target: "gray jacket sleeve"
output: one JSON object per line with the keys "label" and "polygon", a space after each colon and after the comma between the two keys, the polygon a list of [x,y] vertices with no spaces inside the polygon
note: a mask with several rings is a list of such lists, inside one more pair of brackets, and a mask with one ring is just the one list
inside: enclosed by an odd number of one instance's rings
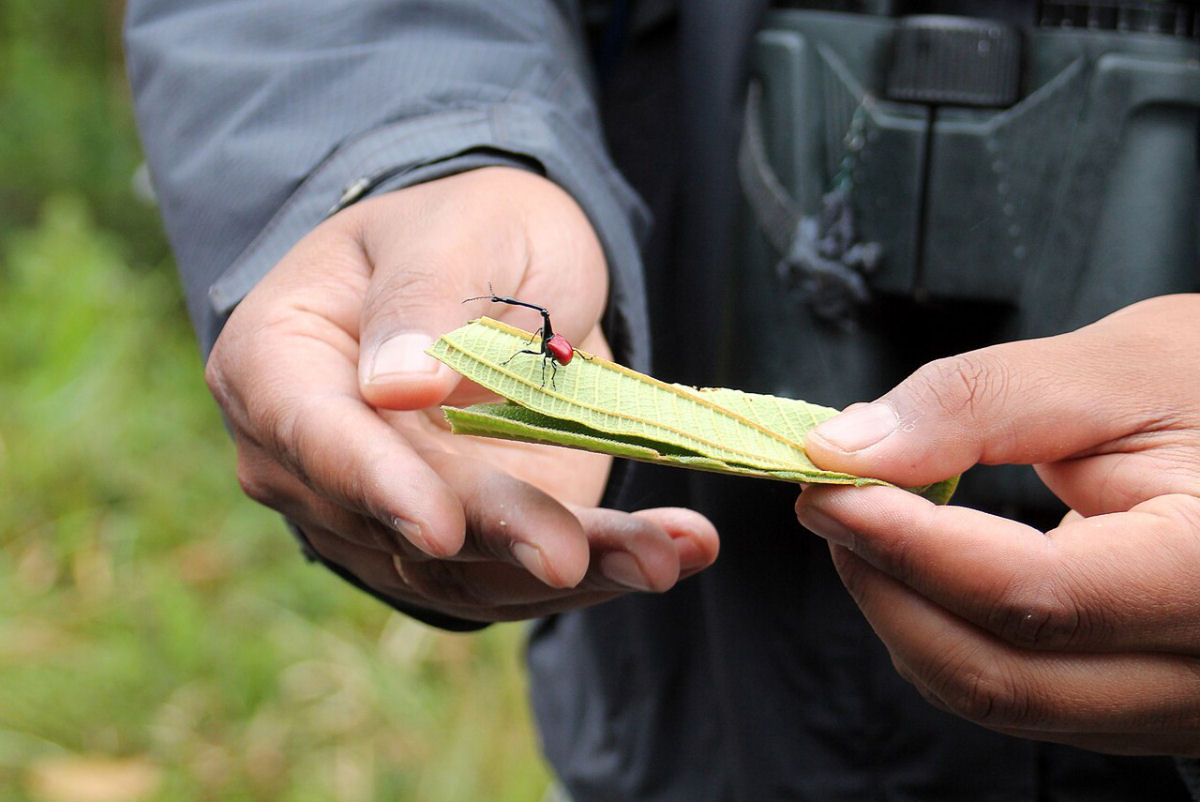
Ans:
{"label": "gray jacket sleeve", "polygon": [[603,145],[575,3],[561,0],[129,0],[126,22],[126,48],[137,116],[156,193],[184,282],[190,312],[206,354],[230,311],[290,247],[340,203],[485,164],[517,163],[539,171],[570,192],[588,215],[606,250],[612,285],[606,328],[618,354],[635,365],[644,365],[649,356],[638,242],[646,221],[642,205],[611,164]]}

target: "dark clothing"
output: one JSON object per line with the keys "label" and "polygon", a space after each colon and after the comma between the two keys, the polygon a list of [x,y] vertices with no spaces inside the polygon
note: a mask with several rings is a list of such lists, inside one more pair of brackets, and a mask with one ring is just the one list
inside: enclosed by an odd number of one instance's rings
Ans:
{"label": "dark clothing", "polygon": [[[764,12],[763,0],[658,0],[582,4],[536,0],[296,2],[214,3],[130,0],[128,36],[131,70],[149,160],[203,345],[209,349],[229,309],[360,178],[367,177],[371,194],[499,160],[532,164],[577,197],[601,236],[614,280],[607,330],[621,359],[668,379],[709,386],[732,375],[716,366],[724,348],[752,379],[755,359],[792,362],[820,352],[819,344],[739,342],[739,321],[723,317],[746,269],[734,259],[739,206],[735,158],[745,95],[749,47]],[[794,487],[635,465],[619,470],[607,502],[629,509],[678,503],[708,514],[723,536],[718,564],[663,596],[637,595],[537,623],[528,648],[533,702],[550,761],[577,802],[608,800],[1025,800],[1029,801],[1188,799],[1170,758],[1116,758],[998,735],[931,708],[894,672],[887,654],[837,580],[823,542],[799,529],[792,512]],[[982,314],[939,307],[931,349],[908,315],[920,301],[899,298],[875,308],[860,330],[863,343],[909,341],[887,352],[873,391],[881,392],[928,358],[988,341]],[[813,401],[841,406],[862,397],[831,397],[820,384],[785,388]],[[987,4],[1024,14],[1034,4]],[[646,205],[655,221],[646,238]],[[592,42],[595,72],[584,50]]]}

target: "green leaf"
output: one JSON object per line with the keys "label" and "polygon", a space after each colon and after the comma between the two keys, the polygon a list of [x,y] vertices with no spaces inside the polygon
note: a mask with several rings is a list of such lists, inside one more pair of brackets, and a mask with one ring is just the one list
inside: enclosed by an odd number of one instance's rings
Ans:
{"label": "green leaf", "polygon": [[[624,458],[736,475],[799,482],[813,481],[810,473],[781,469],[766,470],[726,462],[665,444],[631,438],[619,439],[572,422],[550,418],[510,402],[473,405],[464,409],[444,407],[445,415],[454,433],[498,437],[513,440],[578,448]],[[842,484],[878,484],[874,480],[827,472],[817,481]]]}
{"label": "green leaf", "polygon": [[[465,409],[443,408],[453,432],[580,448],[619,457],[711,471],[794,482],[860,485],[887,484],[880,480],[818,469],[801,446],[806,432],[838,411],[801,401],[722,388],[700,389],[665,383],[612,362],[577,350],[577,358],[564,366],[545,361],[538,352],[537,336],[483,317],[441,337],[428,352],[474,382],[509,400],[505,403],[480,404]],[[953,480],[916,490],[942,504],[953,491]]]}

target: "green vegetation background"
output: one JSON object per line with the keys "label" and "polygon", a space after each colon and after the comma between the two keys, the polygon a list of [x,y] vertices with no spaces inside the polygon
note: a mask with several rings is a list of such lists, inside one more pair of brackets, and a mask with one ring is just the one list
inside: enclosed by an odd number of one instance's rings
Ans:
{"label": "green vegetation background", "polygon": [[395,615],[300,558],[278,517],[242,498],[233,475],[234,453],[207,392],[165,240],[152,204],[133,189],[141,159],[120,52],[120,0],[0,0],[0,799],[17,801],[366,800],[537,800],[546,782],[525,709],[519,626],[495,627],[478,636],[447,636]]}

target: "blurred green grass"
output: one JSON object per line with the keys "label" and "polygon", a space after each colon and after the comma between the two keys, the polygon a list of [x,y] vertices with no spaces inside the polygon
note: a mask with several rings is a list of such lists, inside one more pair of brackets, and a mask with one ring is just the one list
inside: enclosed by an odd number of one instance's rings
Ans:
{"label": "blurred green grass", "polygon": [[121,3],[110,0],[0,0],[0,530],[0,799],[35,802],[66,800],[347,800],[537,800],[547,782],[525,706],[520,627],[504,625],[473,636],[446,635],[396,615],[300,558],[278,517],[242,498],[233,474],[234,453],[201,379],[201,366],[155,210],[136,197],[131,180],[140,158],[120,56]]}

